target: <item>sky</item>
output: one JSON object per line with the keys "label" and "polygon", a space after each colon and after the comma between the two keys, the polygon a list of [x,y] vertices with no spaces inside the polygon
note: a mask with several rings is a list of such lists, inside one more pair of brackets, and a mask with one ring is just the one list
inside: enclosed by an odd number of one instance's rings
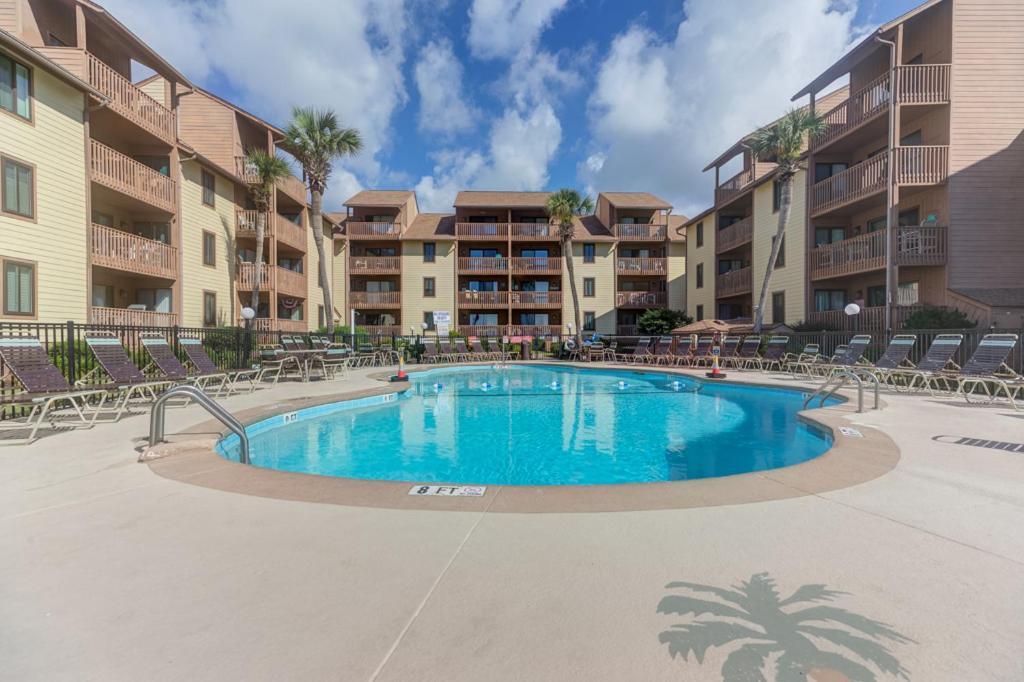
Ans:
{"label": "sky", "polygon": [[415,189],[421,211],[449,211],[459,189],[544,190],[570,186],[595,196],[600,191],[649,191],[671,202],[675,213],[694,215],[711,204],[714,175],[700,170],[746,133],[786,112],[792,95],[878,25],[916,6],[917,0],[293,0],[102,0],[102,4],[190,79],[277,125],[286,125],[293,105],[332,107],[343,123],[363,133],[363,152],[336,164],[326,199],[327,210],[341,210],[343,201],[360,189]]}

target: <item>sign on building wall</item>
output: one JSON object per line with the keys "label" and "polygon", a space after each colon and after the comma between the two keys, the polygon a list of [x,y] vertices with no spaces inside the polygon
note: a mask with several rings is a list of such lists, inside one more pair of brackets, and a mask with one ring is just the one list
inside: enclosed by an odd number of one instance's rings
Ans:
{"label": "sign on building wall", "polygon": [[449,335],[451,321],[450,316],[450,312],[446,311],[433,311],[433,321],[437,336],[445,336]]}

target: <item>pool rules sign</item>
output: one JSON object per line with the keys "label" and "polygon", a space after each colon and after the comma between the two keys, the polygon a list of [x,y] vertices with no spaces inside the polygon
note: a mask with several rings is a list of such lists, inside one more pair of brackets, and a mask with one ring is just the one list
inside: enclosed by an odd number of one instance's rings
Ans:
{"label": "pool rules sign", "polygon": [[442,337],[446,337],[449,335],[451,322],[450,313],[447,311],[433,311],[432,315],[435,329],[437,336]]}
{"label": "pool rules sign", "polygon": [[484,495],[486,491],[486,486],[449,486],[427,485],[415,485],[409,491],[408,495],[425,496],[466,496],[479,497]]}

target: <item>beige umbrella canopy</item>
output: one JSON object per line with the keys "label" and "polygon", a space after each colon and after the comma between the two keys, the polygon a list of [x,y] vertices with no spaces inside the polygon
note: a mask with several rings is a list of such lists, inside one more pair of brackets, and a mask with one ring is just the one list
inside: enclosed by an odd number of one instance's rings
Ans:
{"label": "beige umbrella canopy", "polygon": [[728,333],[745,330],[749,331],[751,324],[749,320],[745,319],[741,319],[725,321],[714,319],[705,319],[672,330],[671,334]]}

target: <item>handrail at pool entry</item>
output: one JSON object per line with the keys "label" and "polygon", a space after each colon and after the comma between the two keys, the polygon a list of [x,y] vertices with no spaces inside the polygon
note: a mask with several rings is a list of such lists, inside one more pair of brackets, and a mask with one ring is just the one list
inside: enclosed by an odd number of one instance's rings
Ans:
{"label": "handrail at pool entry", "polygon": [[164,441],[166,404],[171,399],[177,396],[187,396],[194,400],[239,437],[239,462],[243,464],[249,464],[249,440],[244,427],[236,418],[204,392],[195,386],[177,386],[168,390],[155,401],[151,411],[150,432],[149,436],[150,448]]}
{"label": "handrail at pool entry", "polygon": [[862,368],[847,368],[839,371],[830,377],[810,395],[806,398],[803,404],[804,410],[820,394],[819,408],[841,388],[846,384],[847,380],[853,380],[857,387],[857,413],[863,413],[863,385],[862,372],[864,377],[870,378],[874,385],[874,404],[873,409],[879,409],[879,396],[880,382],[875,375]]}

